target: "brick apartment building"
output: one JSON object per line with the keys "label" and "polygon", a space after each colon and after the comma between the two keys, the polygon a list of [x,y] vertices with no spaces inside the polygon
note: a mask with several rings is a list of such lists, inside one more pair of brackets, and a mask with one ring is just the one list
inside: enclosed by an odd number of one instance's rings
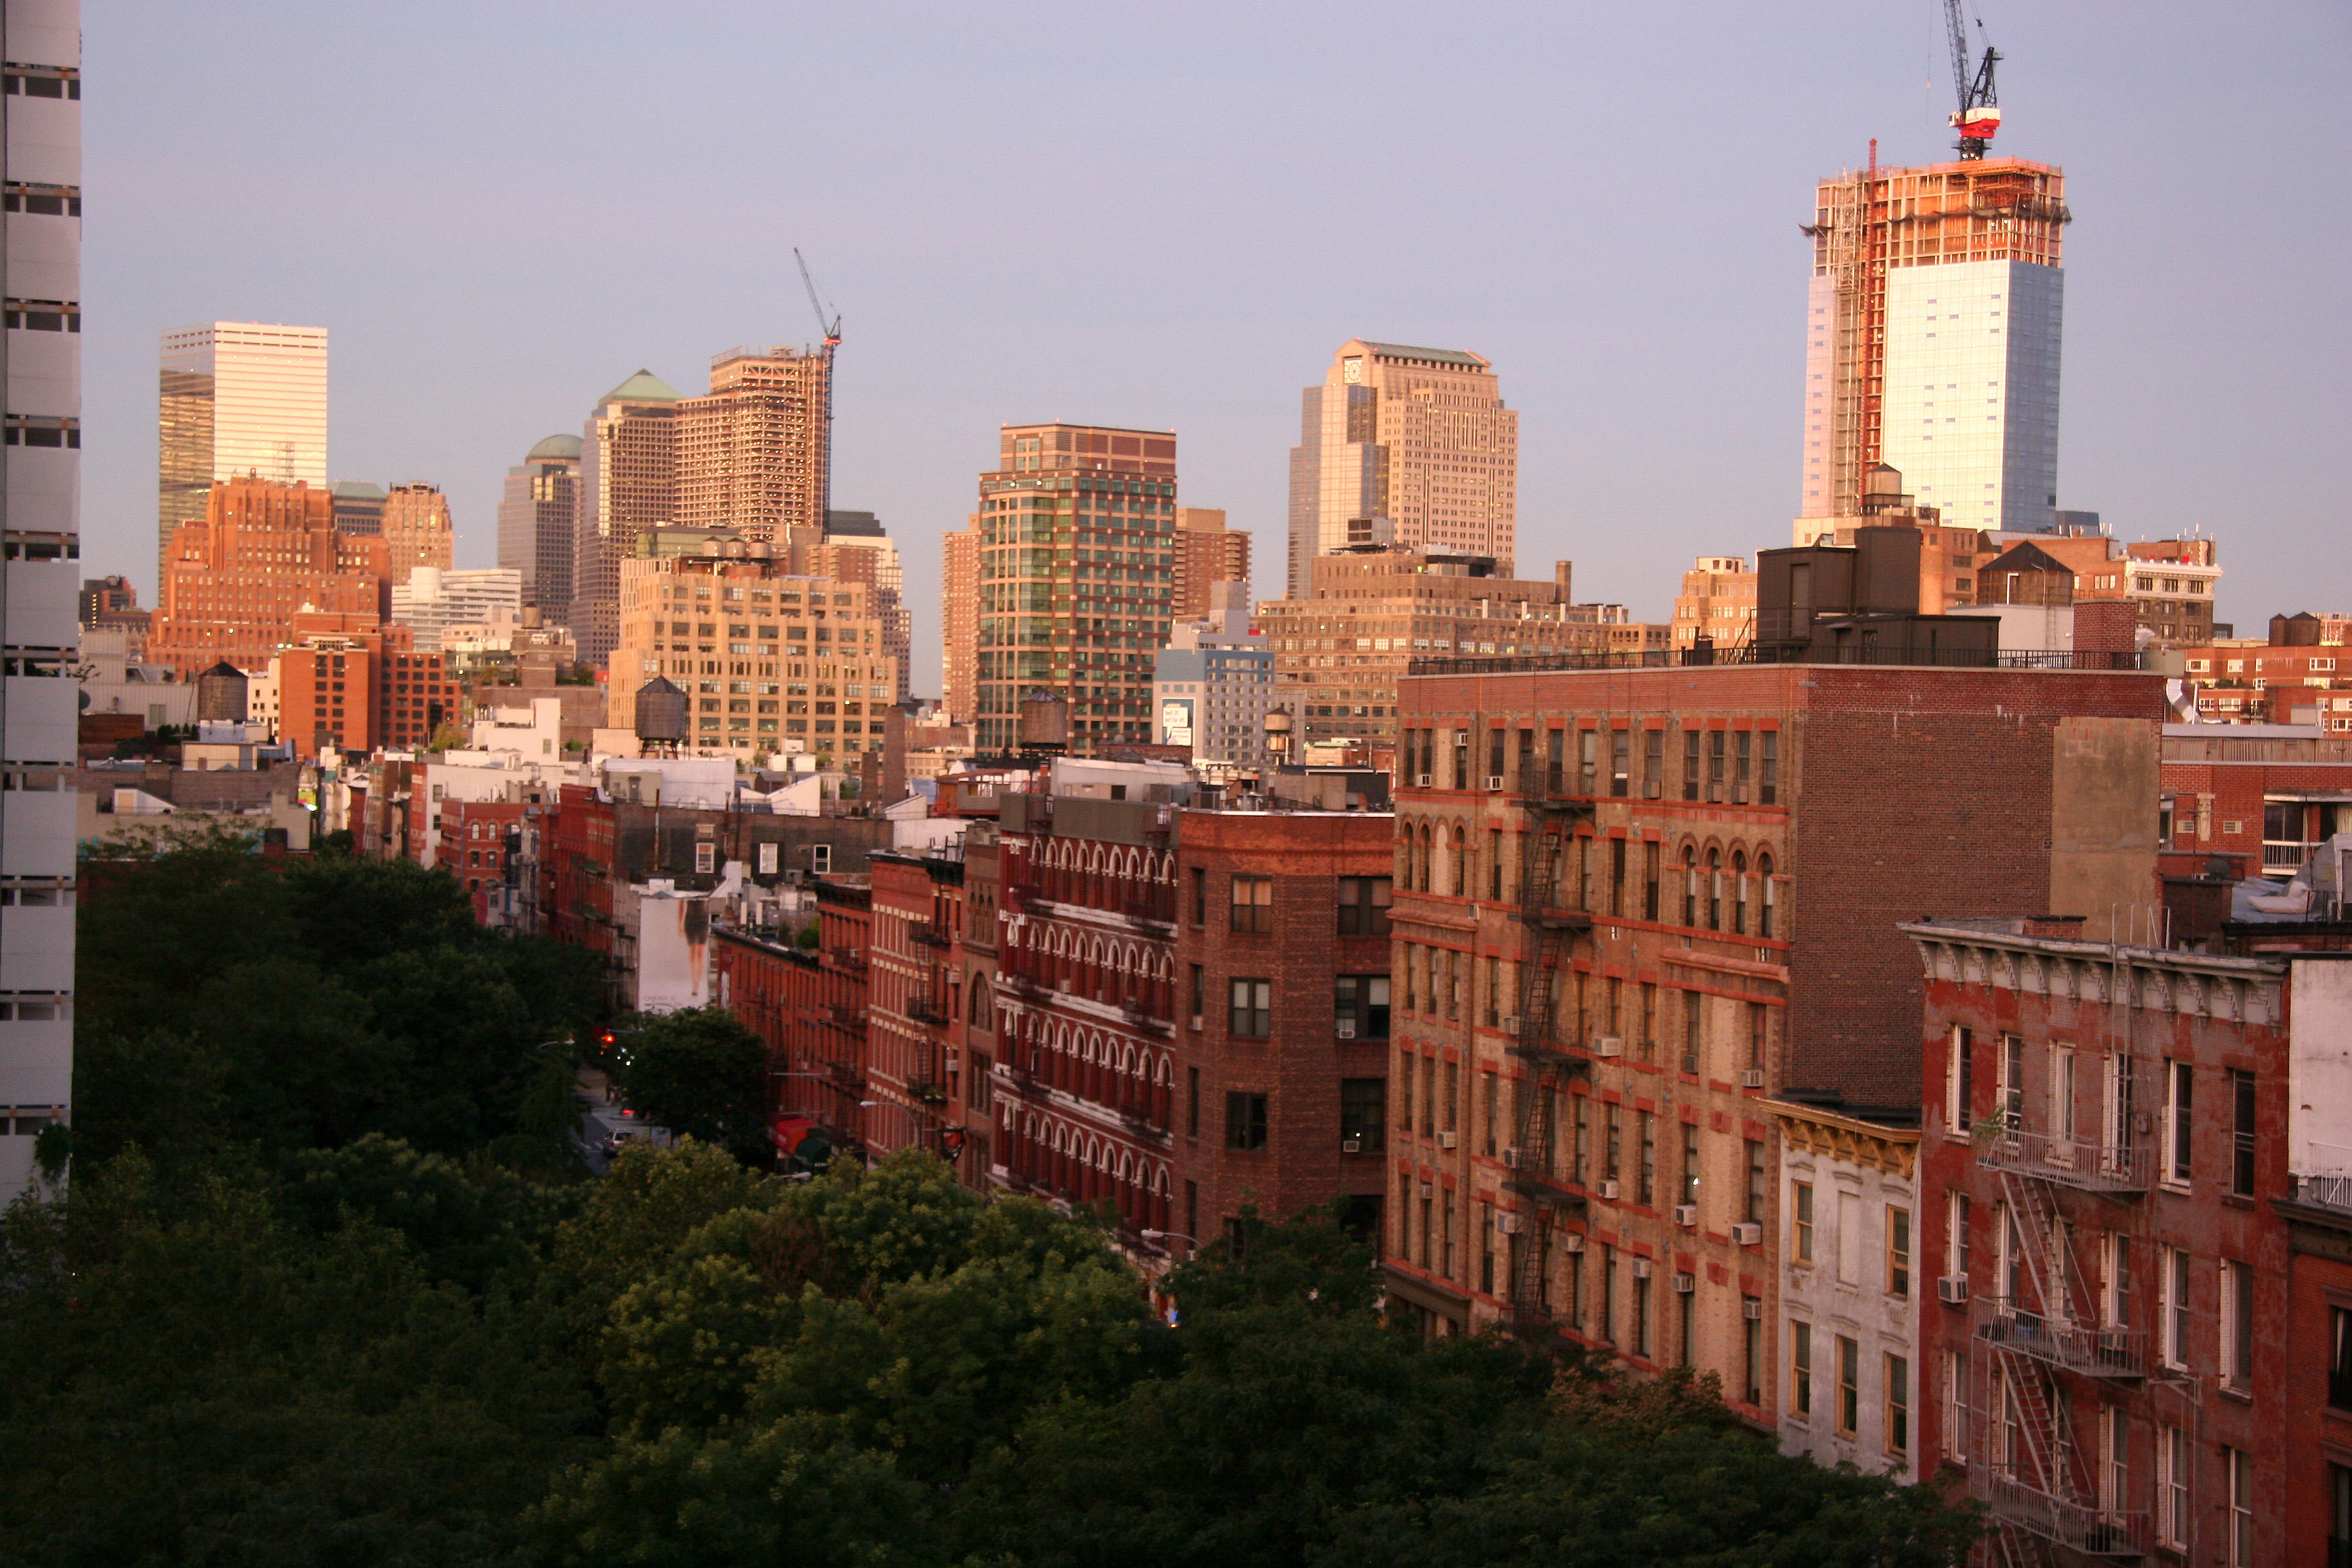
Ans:
{"label": "brick apartment building", "polygon": [[381,622],[388,606],[389,571],[383,541],[337,531],[331,491],[301,483],[286,484],[248,477],[214,482],[206,495],[205,518],[178,523],[164,552],[159,608],[149,635],[147,658],[190,678],[223,660],[247,670],[259,670],[291,637],[297,613],[309,610]]}
{"label": "brick apartment building", "polygon": [[714,996],[769,1047],[772,1133],[781,1153],[820,1162],[836,1150],[858,1148],[867,1137],[866,1022],[873,921],[871,888],[861,879],[818,878],[814,882],[822,944],[815,949],[796,946],[786,931],[718,925],[713,931]]}
{"label": "brick apartment building", "polygon": [[959,839],[920,849],[877,850],[871,858],[873,929],[866,1028],[866,1087],[874,1136],[882,1148],[918,1143],[952,1160],[961,1156],[966,1100],[987,1093],[971,1074],[961,1030],[972,1003],[960,955],[967,931],[963,847]]}
{"label": "brick apartment building", "polygon": [[[1780,664],[1603,669],[1512,668],[1489,673],[1434,664],[1402,682],[1403,779],[1397,816],[1397,1019],[1389,1181],[1408,1201],[1387,1226],[1384,1261],[1395,1291],[1454,1329],[1505,1320],[1654,1369],[1685,1361],[1717,1372],[1750,1420],[1773,1425],[1778,1371],[1751,1367],[1750,1323],[1775,1321],[1782,1237],[1770,1195],[1781,1152],[1775,1098],[1850,1114],[1917,1104],[1917,963],[1896,922],[1954,906],[2023,913],[2152,903],[2159,679],[2134,672]],[[1417,1199],[1438,1196],[1433,1240]]]}
{"label": "brick apartment building", "polygon": [[[1129,1248],[1149,1266],[1224,1232],[1249,1205],[1272,1216],[1344,1198],[1355,1224],[1375,1228],[1383,1184],[1377,1158],[1384,1116],[1389,952],[1386,914],[1392,818],[1381,810],[1378,781],[1362,775],[1291,775],[1295,795],[1234,806],[1107,796],[1120,784],[1055,783],[1060,793],[1008,793],[1000,797],[995,1156],[1008,1188],[1077,1202],[1108,1200],[1121,1218]],[[1161,784],[1135,790],[1171,795],[1192,786]]]}
{"label": "brick apartment building", "polygon": [[2352,953],[2293,951],[2273,926],[2231,927],[2225,952],[2085,942],[2077,921],[1943,919],[1906,925],[1926,973],[1921,1189],[1937,1206],[1917,1216],[1918,1279],[1934,1292],[1919,1308],[1925,1403],[1916,1407],[1920,1473],[1950,1481],[1989,1507],[2001,1561],[2175,1561],[2234,1567],[2342,1561],[2352,1489],[2352,1381],[2343,1335],[2352,1330],[2346,1250],[2322,1235],[2352,1225],[2342,1172],[2352,1157]]}
{"label": "brick apartment building", "polygon": [[2165,727],[2161,772],[2163,841],[2160,868],[2169,876],[2201,876],[2218,857],[2229,879],[2292,876],[2316,847],[2339,831],[2352,830],[2352,738],[2307,727],[2199,724]]}

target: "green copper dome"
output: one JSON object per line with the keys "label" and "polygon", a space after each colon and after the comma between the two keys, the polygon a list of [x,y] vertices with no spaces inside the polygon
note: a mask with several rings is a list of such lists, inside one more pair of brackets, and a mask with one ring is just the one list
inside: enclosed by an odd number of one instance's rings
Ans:
{"label": "green copper dome", "polygon": [[616,401],[626,402],[676,402],[681,395],[644,368],[637,372],[598,400],[598,405]]}
{"label": "green copper dome", "polygon": [[556,434],[542,439],[527,453],[526,461],[539,460],[576,459],[581,457],[583,449],[582,438],[578,435]]}

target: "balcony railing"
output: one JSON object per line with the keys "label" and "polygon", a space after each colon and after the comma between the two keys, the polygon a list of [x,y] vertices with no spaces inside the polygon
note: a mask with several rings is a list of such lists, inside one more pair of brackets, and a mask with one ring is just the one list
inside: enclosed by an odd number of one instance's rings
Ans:
{"label": "balcony railing", "polygon": [[2021,1309],[2010,1298],[1985,1298],[1991,1312],[1977,1321],[1976,1335],[1980,1342],[2021,1353],[2059,1368],[2094,1377],[2136,1379],[2147,1374],[2147,1336],[2144,1331],[2081,1324]]}
{"label": "balcony railing", "polygon": [[2153,1179],[2154,1152],[2151,1142],[2127,1146],[2021,1130],[1992,1133],[1979,1143],[1977,1157],[1979,1167],[2039,1178],[2090,1192],[2146,1192]]}
{"label": "balcony railing", "polygon": [[2054,1497],[2021,1480],[1997,1474],[1986,1478],[1983,1498],[1993,1514],[2038,1536],[2090,1556],[2129,1558],[2146,1555],[2149,1516],[2144,1511],[2105,1510]]}
{"label": "balcony railing", "polygon": [[909,921],[908,931],[911,941],[917,944],[937,948],[952,947],[953,938],[944,928],[929,921]]}
{"label": "balcony railing", "polygon": [[927,996],[916,996],[908,999],[906,1005],[906,1016],[912,1021],[933,1026],[945,1026],[950,1020],[946,1008],[940,1003]]}
{"label": "balcony railing", "polygon": [[2293,1201],[2352,1215],[2352,1173],[2336,1172],[2295,1173],[2291,1176]]}

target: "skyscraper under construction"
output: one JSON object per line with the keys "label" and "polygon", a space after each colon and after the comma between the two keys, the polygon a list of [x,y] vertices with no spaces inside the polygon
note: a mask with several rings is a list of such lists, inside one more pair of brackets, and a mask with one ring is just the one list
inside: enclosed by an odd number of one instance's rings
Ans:
{"label": "skyscraper under construction", "polygon": [[1856,516],[1867,471],[1881,461],[1899,468],[1920,502],[1940,509],[1944,521],[1960,527],[2047,532],[2055,521],[2063,284],[2062,234],[2070,218],[2058,168],[2017,159],[1975,159],[1920,167],[1850,170],[1820,183],[1812,224],[1813,269],[1809,291],[1801,518]]}

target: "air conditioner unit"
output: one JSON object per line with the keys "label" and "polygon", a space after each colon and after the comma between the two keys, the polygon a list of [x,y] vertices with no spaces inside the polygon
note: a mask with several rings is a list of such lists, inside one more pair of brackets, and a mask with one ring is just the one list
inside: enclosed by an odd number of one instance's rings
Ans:
{"label": "air conditioner unit", "polygon": [[1678,1293],[1689,1294],[1695,1290],[1695,1275],[1687,1272],[1677,1272],[1672,1276],[1672,1289]]}
{"label": "air conditioner unit", "polygon": [[1357,1154],[1363,1152],[1364,1140],[1360,1137],[1345,1137],[1342,1141],[1342,1152],[1349,1154]]}
{"label": "air conditioner unit", "polygon": [[1505,1033],[1516,1037],[1521,1033],[1522,1016],[1515,1015],[1508,1015],[1502,1017],[1501,1027]]}
{"label": "air conditioner unit", "polygon": [[1695,1228],[1698,1221],[1698,1210],[1696,1205],[1675,1205],[1673,1213],[1675,1223],[1679,1226],[1686,1228]]}
{"label": "air conditioner unit", "polygon": [[1614,1180],[1605,1180],[1599,1183],[1594,1189],[1598,1196],[1606,1201],[1614,1202],[1619,1198],[1620,1183]]}
{"label": "air conditioner unit", "polygon": [[1433,1199],[1434,1194],[1434,1187],[1433,1184],[1423,1182],[1420,1186],[1419,1194],[1422,1199],[1426,1200]]}
{"label": "air conditioner unit", "polygon": [[1499,791],[1504,788],[1504,775],[1486,775],[1486,789],[1491,792]]}
{"label": "air conditioner unit", "polygon": [[1646,1279],[1651,1278],[1653,1270],[1652,1259],[1636,1256],[1632,1261],[1632,1277],[1637,1279]]}
{"label": "air conditioner unit", "polygon": [[1750,1321],[1759,1321],[1764,1317],[1763,1304],[1761,1300],[1750,1298],[1743,1300],[1742,1310],[1744,1318]]}
{"label": "air conditioner unit", "polygon": [[1562,1234],[1559,1237],[1559,1244],[1563,1251],[1569,1253],[1580,1253],[1585,1249],[1586,1240],[1584,1235],[1570,1232]]}
{"label": "air conditioner unit", "polygon": [[1602,1059],[1622,1058],[1623,1047],[1622,1037],[1614,1036],[1598,1036],[1592,1039],[1592,1051],[1595,1056]]}
{"label": "air conditioner unit", "polygon": [[1340,1039],[1347,1040],[1356,1038],[1357,1024],[1353,1019],[1342,1019],[1337,1023],[1337,1037]]}
{"label": "air conditioner unit", "polygon": [[1505,1212],[1496,1215],[1496,1228],[1498,1233],[1506,1235],[1515,1235],[1519,1233],[1522,1224],[1522,1216],[1515,1213]]}
{"label": "air conditioner unit", "polygon": [[1521,1163],[1521,1151],[1516,1147],[1505,1147],[1501,1152],[1501,1163],[1506,1169],[1517,1170]]}
{"label": "air conditioner unit", "polygon": [[1739,1077],[1740,1086],[1744,1089],[1761,1089],[1765,1086],[1766,1077],[1764,1069],[1756,1068],[1741,1069]]}
{"label": "air conditioner unit", "polygon": [[1426,773],[1415,774],[1415,787],[1423,788],[1432,787],[1433,774]]}
{"label": "air conditioner unit", "polygon": [[1202,1031],[1204,1027],[1203,1016],[1195,1014],[1192,1016],[1190,1021],[1190,1026],[1192,1030],[1196,1032]]}
{"label": "air conditioner unit", "polygon": [[1439,1147],[1444,1150],[1454,1150],[1458,1145],[1458,1132],[1452,1131],[1446,1131],[1437,1133]]}
{"label": "air conditioner unit", "polygon": [[1937,1286],[1938,1300],[1947,1304],[1958,1306],[1966,1304],[1969,1298],[1969,1280],[1968,1275],[1955,1275],[1938,1278]]}
{"label": "air conditioner unit", "polygon": [[1758,1223],[1745,1222],[1735,1224],[1732,1228],[1732,1237],[1736,1245],[1742,1247],[1759,1246],[1762,1240],[1763,1226]]}

